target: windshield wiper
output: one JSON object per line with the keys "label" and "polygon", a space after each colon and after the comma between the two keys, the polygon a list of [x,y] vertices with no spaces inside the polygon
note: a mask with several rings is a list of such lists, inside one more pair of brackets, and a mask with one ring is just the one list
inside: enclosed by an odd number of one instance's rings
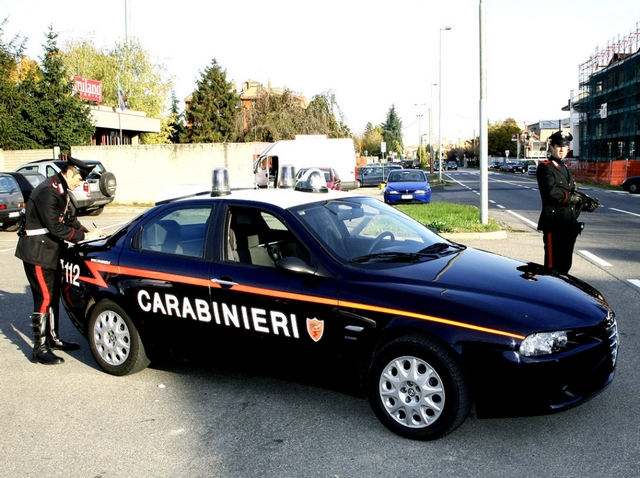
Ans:
{"label": "windshield wiper", "polygon": [[[389,262],[409,262],[418,261],[427,258],[437,259],[443,253],[449,249],[460,250],[466,249],[466,246],[455,243],[444,243],[435,243],[417,252],[380,252],[368,254],[350,259],[350,262],[384,261]],[[452,251],[446,252],[451,254]]]}
{"label": "windshield wiper", "polygon": [[426,256],[423,254],[417,253],[395,252],[380,252],[378,253],[374,253],[361,256],[350,259],[350,262],[364,262],[374,260],[393,262],[418,261]]}
{"label": "windshield wiper", "polygon": [[463,244],[438,242],[431,245],[423,249],[418,252],[420,254],[436,254],[444,251],[450,248],[459,250],[463,250],[467,248]]}

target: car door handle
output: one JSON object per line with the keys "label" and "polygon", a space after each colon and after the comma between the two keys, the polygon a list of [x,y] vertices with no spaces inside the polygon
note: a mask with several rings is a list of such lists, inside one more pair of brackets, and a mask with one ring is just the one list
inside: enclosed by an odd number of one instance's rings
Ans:
{"label": "car door handle", "polygon": [[212,278],[211,281],[212,282],[219,284],[222,286],[226,286],[230,287],[234,286],[239,284],[230,278],[223,278],[220,279],[216,278]]}

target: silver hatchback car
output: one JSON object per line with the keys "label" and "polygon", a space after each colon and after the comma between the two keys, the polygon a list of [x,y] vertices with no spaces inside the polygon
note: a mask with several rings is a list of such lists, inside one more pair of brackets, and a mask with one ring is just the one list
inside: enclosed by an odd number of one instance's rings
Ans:
{"label": "silver hatchback car", "polygon": [[[114,174],[106,170],[100,161],[90,160],[83,160],[88,166],[94,166],[94,168],[82,185],[70,191],[70,197],[77,214],[98,215],[102,213],[106,205],[114,201],[117,187],[117,182]],[[46,177],[49,177],[62,171],[66,165],[66,161],[60,160],[41,160],[28,163],[16,169],[17,172],[37,171]]]}

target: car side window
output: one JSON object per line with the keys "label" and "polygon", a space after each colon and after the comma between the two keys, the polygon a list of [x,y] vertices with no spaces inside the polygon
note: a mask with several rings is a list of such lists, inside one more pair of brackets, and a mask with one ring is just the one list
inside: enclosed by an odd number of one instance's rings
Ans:
{"label": "car side window", "polygon": [[211,212],[211,207],[190,207],[192,208],[174,209],[154,218],[143,226],[140,244],[140,250],[150,252],[198,258],[204,257],[204,248],[209,219]]}
{"label": "car side window", "polygon": [[292,232],[287,228],[285,224],[272,214],[257,208],[231,206],[229,210],[228,219],[226,225],[226,243],[225,260],[245,264],[267,267],[275,267],[276,262],[286,257],[298,257],[307,262],[309,261],[309,253],[300,243]]}
{"label": "car side window", "polygon": [[53,176],[58,173],[57,172],[52,166],[47,165],[46,168],[46,176],[49,177]]}

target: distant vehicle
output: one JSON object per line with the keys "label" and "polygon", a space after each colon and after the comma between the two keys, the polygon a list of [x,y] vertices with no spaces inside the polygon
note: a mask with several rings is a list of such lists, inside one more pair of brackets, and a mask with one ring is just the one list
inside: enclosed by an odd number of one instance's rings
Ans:
{"label": "distant vehicle", "polygon": [[343,190],[342,188],[341,181],[336,171],[332,168],[315,167],[313,168],[308,168],[300,169],[296,174],[296,181],[301,179],[308,170],[313,169],[317,169],[321,171],[324,175],[325,181],[328,189],[335,190]]}
{"label": "distant vehicle", "polygon": [[293,166],[295,175],[301,169],[317,167],[333,168],[341,178],[342,189],[353,189],[357,187],[356,171],[357,167],[354,141],[350,138],[329,138],[313,136],[299,136],[294,140],[277,141],[265,149],[254,162],[253,167],[255,184],[260,188],[275,187],[282,187],[283,173],[283,166]]}
{"label": "distant vehicle", "polygon": [[430,203],[431,191],[427,176],[424,171],[420,170],[402,169],[404,170],[392,170],[388,175],[384,192],[384,202],[388,204],[407,203]]}
{"label": "distant vehicle", "polygon": [[357,175],[358,186],[377,186],[381,183],[385,182],[390,171],[403,169],[401,166],[389,163],[373,163],[362,166],[358,170],[358,177]]}
{"label": "distant vehicle", "polygon": [[[84,182],[74,190],[70,190],[70,200],[75,209],[77,214],[100,215],[103,211],[105,206],[115,200],[117,184],[116,178],[114,174],[106,171],[101,161],[89,160],[81,160],[88,165],[95,167]],[[46,177],[52,176],[62,171],[66,166],[66,161],[62,160],[41,160],[28,163],[16,169],[17,172],[24,173],[31,171],[39,173]]]}
{"label": "distant vehicle", "polygon": [[636,194],[640,193],[640,176],[630,177],[625,179],[621,185],[623,190],[627,191],[632,194]]}
{"label": "distant vehicle", "polygon": [[449,160],[446,164],[446,170],[458,170],[458,165],[457,161],[453,160]]}
{"label": "distant vehicle", "polygon": [[500,166],[500,170],[502,171],[515,173],[518,172],[523,173],[525,172],[525,168],[524,163],[520,162],[505,162]]}
{"label": "distant vehicle", "polygon": [[525,170],[528,175],[535,176],[536,174],[537,169],[537,165],[536,161],[532,160],[525,160],[524,162],[525,168]]}
{"label": "distant vehicle", "polygon": [[489,166],[489,169],[492,169],[499,170],[502,163],[501,161],[492,161]]}
{"label": "distant vehicle", "polygon": [[2,172],[0,175],[0,223],[5,231],[13,232],[17,230],[21,211],[26,205],[32,191],[39,183],[45,180],[44,176],[38,173],[33,173],[23,174],[15,172]]}

